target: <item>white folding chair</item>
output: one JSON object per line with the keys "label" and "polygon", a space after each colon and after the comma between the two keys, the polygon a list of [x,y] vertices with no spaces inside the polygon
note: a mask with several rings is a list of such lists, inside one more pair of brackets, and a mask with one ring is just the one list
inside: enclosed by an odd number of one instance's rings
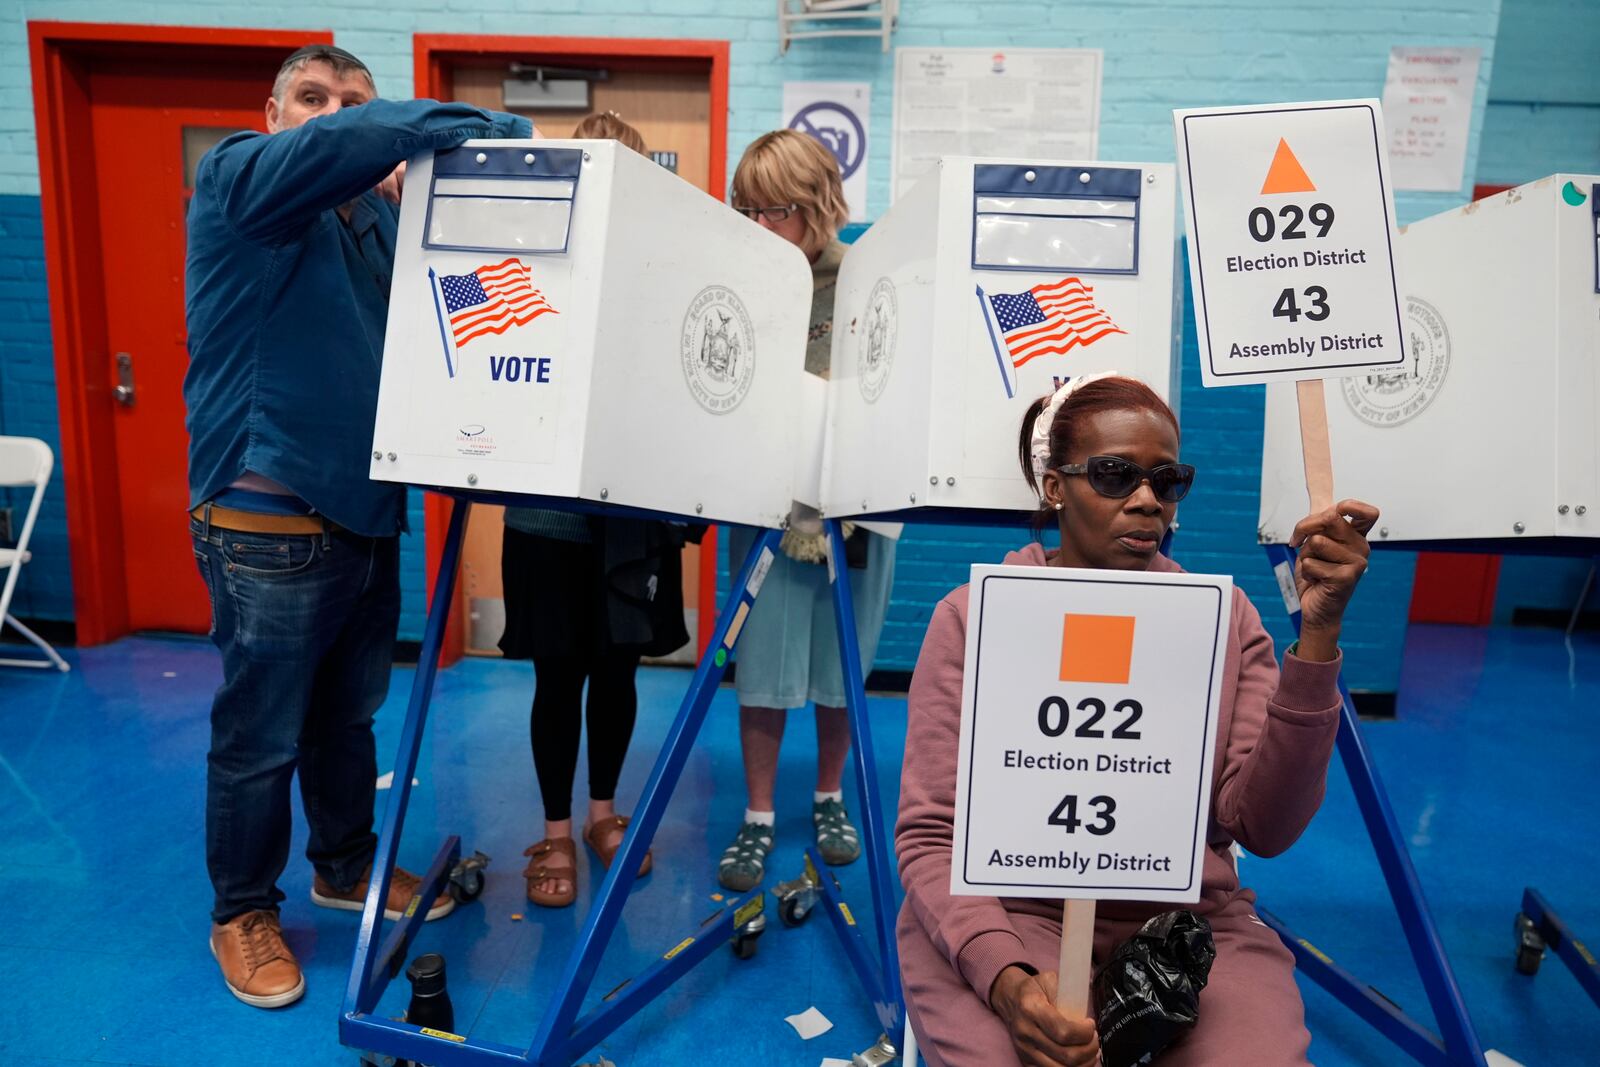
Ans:
{"label": "white folding chair", "polygon": [[28,545],[53,465],[53,454],[45,442],[36,438],[0,436],[0,488],[32,487],[32,495],[15,549],[0,547],[0,572],[4,572],[4,585],[0,589],[0,630],[9,625],[43,652],[47,659],[20,659],[0,658],[0,665],[42,668],[54,667],[63,673],[71,669],[52,646],[10,614],[10,606],[23,564],[31,559]]}

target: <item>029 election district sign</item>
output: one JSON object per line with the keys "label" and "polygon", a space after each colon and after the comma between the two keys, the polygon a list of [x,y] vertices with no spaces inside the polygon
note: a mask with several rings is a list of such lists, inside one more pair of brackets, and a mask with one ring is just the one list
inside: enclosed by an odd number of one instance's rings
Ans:
{"label": "029 election district sign", "polygon": [[1203,383],[1206,387],[1348,376],[1379,367],[1398,368],[1407,360],[1395,258],[1396,232],[1381,111],[1375,99],[1174,111],[1179,173],[1184,183],[1189,262],[1195,291]]}
{"label": "029 election district sign", "polygon": [[979,565],[972,568],[954,825],[951,893],[965,895],[1191,902],[1200,898],[1222,675],[1233,596],[1231,578],[1202,575]]}

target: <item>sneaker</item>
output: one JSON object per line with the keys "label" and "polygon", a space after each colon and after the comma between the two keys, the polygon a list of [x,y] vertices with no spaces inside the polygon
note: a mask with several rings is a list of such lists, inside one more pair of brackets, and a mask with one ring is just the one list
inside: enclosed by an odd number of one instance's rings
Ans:
{"label": "sneaker", "polygon": [[859,835],[855,827],[850,823],[848,814],[841,801],[830,799],[813,805],[813,816],[818,850],[827,864],[837,866],[851,863],[860,857]]}
{"label": "sneaker", "polygon": [[750,890],[760,882],[764,875],[764,861],[773,844],[773,827],[757,823],[744,823],[733,843],[725,850],[719,864],[718,880],[723,887],[741,893]]}
{"label": "sneaker", "polygon": [[305,990],[305,981],[299,965],[283,939],[277,912],[258,910],[238,916],[224,924],[213,924],[209,940],[211,952],[218,963],[228,989],[240,1001],[259,1008],[276,1008],[290,1004],[301,998]]}
{"label": "sneaker", "polygon": [[[335,889],[317,873],[314,878],[310,896],[312,901],[319,906],[340,910],[363,911],[369,887],[371,869],[370,864],[360,880],[347,891],[341,892]],[[396,866],[389,889],[384,912],[384,919],[399,920],[411,909],[421,884],[421,878]],[[447,893],[441,893],[433,902],[423,921],[433,921],[449,914],[455,909],[455,900]]]}

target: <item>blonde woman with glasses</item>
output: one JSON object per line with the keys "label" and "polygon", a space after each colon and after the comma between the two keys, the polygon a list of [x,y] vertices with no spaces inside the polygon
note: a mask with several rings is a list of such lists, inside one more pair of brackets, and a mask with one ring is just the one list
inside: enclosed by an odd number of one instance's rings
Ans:
{"label": "blonde woman with glasses", "polygon": [[[860,856],[859,836],[842,802],[841,781],[851,742],[821,518],[815,510],[796,504],[778,556],[739,640],[736,686],[740,702],[740,733],[749,803],[735,838],[719,860],[719,882],[740,893],[761,882],[775,833],[774,789],[787,710],[815,703],[818,757],[812,817],[817,850],[830,865],[848,864]],[[849,216],[835,157],[818,141],[794,130],[767,133],[749,145],[733,178],[733,207],[760,225],[797,246],[812,264],[814,286],[804,370],[825,379],[829,374],[835,286],[845,247],[837,235]],[[845,547],[864,672],[870,671],[885,616],[894,571],[895,541],[857,527],[850,530]],[[754,539],[754,531],[740,528],[729,539],[733,560],[743,559]]]}

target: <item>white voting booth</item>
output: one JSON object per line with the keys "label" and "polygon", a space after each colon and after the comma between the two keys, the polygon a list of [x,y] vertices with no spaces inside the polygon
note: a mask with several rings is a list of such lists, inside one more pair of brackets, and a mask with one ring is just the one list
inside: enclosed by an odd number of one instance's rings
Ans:
{"label": "white voting booth", "polygon": [[[1337,494],[1380,504],[1384,518],[1373,539],[1417,540],[1600,536],[1600,232],[1600,176],[1559,174],[1413,224],[1402,233],[1397,251],[1404,291],[1406,366],[1398,371],[1342,379],[1329,385],[1326,410]],[[1268,385],[1259,535],[1265,543],[1284,543],[1307,508],[1293,387]]]}
{"label": "white voting booth", "polygon": [[754,525],[777,526],[790,511],[798,411],[793,401],[802,371],[812,277],[799,251],[666,170],[612,141],[478,141],[410,161],[401,215],[371,468],[373,479],[441,487],[572,498]]}
{"label": "white voting booth", "polygon": [[1178,343],[1174,286],[1174,168],[1168,164],[993,160],[947,157],[862,236],[846,255],[838,279],[821,496],[824,513],[837,516],[926,508],[1031,511],[1037,505],[1022,479],[1017,458],[1018,433],[1025,406],[1066,378],[1113,368],[1144,381],[1176,407]]}

